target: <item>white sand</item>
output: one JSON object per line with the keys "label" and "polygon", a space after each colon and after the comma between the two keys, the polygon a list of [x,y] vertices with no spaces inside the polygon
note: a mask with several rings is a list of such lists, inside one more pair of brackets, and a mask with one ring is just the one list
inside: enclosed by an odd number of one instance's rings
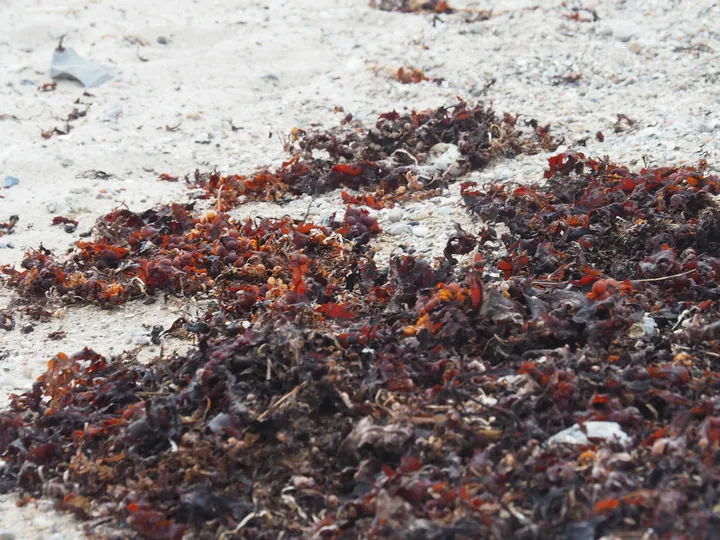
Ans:
{"label": "white sand", "polygon": [[[0,191],[0,222],[17,213],[21,219],[14,235],[0,238],[0,242],[12,241],[16,247],[0,249],[0,264],[20,264],[24,248],[42,245],[60,254],[102,214],[123,203],[135,211],[185,196],[182,185],[157,181],[159,173],[179,175],[217,167],[222,171],[246,172],[283,159],[281,136],[295,126],[335,125],[342,115],[332,113],[336,104],[371,124],[381,111],[452,103],[457,95],[469,100],[483,99],[482,89],[493,77],[497,81],[488,92],[497,109],[552,123],[554,132],[571,144],[588,137],[586,152],[640,167],[644,162],[678,164],[706,158],[716,172],[720,162],[720,11],[715,0],[670,1],[587,1],[602,20],[589,24],[565,19],[560,1],[480,0],[471,5],[503,13],[485,22],[465,23],[471,15],[442,16],[434,27],[429,16],[386,13],[369,9],[364,0],[166,1],[0,0],[0,113],[19,118],[0,120],[0,185],[7,174],[21,179],[19,185]],[[19,329],[31,322],[19,317],[14,331],[0,333],[0,379],[0,399],[31,384],[54,353],[75,351],[85,345],[114,354],[133,347],[145,324],[169,324],[180,312],[194,309],[179,302],[146,306],[136,302],[115,311],[70,307],[25,336]],[[91,104],[86,117],[74,122],[71,134],[44,141],[40,130],[59,127],[84,90],[76,83],[61,80],[54,92],[40,93],[35,87],[50,81],[48,67],[59,35],[67,33],[65,45],[115,70],[115,78],[80,100]],[[49,512],[45,503],[17,509],[11,496],[0,498],[0,538],[78,538],[82,531],[71,518]],[[506,181],[539,181],[546,156],[501,162],[478,177]],[[430,237],[383,237],[383,246],[409,242],[437,250],[455,219],[469,226],[461,208],[453,208],[451,215],[426,219]],[[389,76],[400,65],[412,65],[446,82],[402,86]],[[51,226],[50,203],[57,213],[80,220],[76,235]],[[615,134],[612,126],[621,112],[637,122],[630,131]],[[574,73],[583,75],[577,85],[553,84],[555,78]],[[106,180],[84,179],[83,173],[94,168],[116,176]],[[46,340],[47,333],[64,328],[68,338],[59,342]],[[10,292],[0,292],[0,309],[13,300]],[[146,359],[159,353],[152,345],[141,351]],[[248,207],[241,212],[270,212],[266,207]],[[105,117],[119,108],[123,111],[117,119]],[[597,130],[605,134],[604,144],[594,138]],[[164,129],[179,124],[177,132]]]}

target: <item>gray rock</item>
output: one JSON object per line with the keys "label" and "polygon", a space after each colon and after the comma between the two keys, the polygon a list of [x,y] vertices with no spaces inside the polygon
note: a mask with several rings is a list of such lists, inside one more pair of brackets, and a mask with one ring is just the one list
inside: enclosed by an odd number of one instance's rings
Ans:
{"label": "gray rock", "polygon": [[657,128],[655,127],[647,127],[637,132],[637,135],[641,137],[651,137],[658,138],[659,133]]}
{"label": "gray rock", "polygon": [[151,343],[151,339],[147,336],[143,335],[139,335],[134,337],[134,343],[137,345],[143,346],[150,345]]}
{"label": "gray rock", "polygon": [[436,214],[447,217],[451,215],[452,213],[452,208],[448,206],[443,206],[436,210]]}
{"label": "gray rock", "polygon": [[388,214],[388,220],[394,223],[401,221],[403,217],[404,213],[402,209],[397,207],[392,209],[391,209]]}
{"label": "gray rock", "polygon": [[0,531],[0,540],[15,540],[16,536],[16,535],[10,532],[6,531]]}
{"label": "gray rock", "polygon": [[631,21],[618,20],[611,22],[612,28],[612,33],[615,38],[623,42],[628,42],[637,35],[638,29],[638,25]]}
{"label": "gray rock", "polygon": [[402,223],[398,223],[387,228],[386,230],[389,234],[393,235],[397,235],[408,234],[412,233],[412,229],[409,225]]}
{"label": "gray rock", "polygon": [[430,217],[431,213],[430,209],[426,206],[420,206],[413,209],[409,214],[409,218],[415,221],[419,221],[424,220]]}
{"label": "gray rock", "polygon": [[697,131],[701,133],[709,133],[713,131],[713,129],[708,123],[702,122],[697,126]]}
{"label": "gray rock", "polygon": [[104,121],[117,121],[122,114],[123,113],[123,109],[122,105],[118,104],[114,104],[105,109],[104,114]]}
{"label": "gray rock", "polygon": [[167,45],[168,43],[168,39],[164,36],[160,36],[157,38],[157,42],[162,45]]}
{"label": "gray rock", "polygon": [[72,205],[66,200],[61,200],[57,201],[53,201],[48,203],[46,207],[48,212],[52,214],[56,213],[61,215],[65,215],[72,212]]}
{"label": "gray rock", "polygon": [[419,226],[412,227],[412,231],[413,235],[420,237],[427,237],[430,235],[430,231],[425,227],[421,225]]}

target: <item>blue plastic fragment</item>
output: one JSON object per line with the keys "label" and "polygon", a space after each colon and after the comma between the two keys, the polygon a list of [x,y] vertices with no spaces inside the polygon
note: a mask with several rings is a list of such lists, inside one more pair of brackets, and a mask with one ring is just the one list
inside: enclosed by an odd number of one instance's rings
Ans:
{"label": "blue plastic fragment", "polygon": [[9,188],[18,184],[19,184],[19,179],[15,177],[10,176],[6,176],[4,180],[3,188]]}

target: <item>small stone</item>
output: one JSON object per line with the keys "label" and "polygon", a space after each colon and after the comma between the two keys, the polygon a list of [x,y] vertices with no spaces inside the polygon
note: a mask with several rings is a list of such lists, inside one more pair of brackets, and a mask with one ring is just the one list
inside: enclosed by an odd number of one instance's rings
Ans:
{"label": "small stone", "polygon": [[450,216],[452,213],[452,208],[448,206],[442,206],[435,212],[439,215],[446,217]]}
{"label": "small stone", "polygon": [[15,540],[16,536],[16,535],[10,532],[6,531],[0,531],[0,540]]}
{"label": "small stone", "polygon": [[642,47],[638,42],[634,41],[629,44],[628,48],[629,52],[633,53],[634,54],[638,54],[642,51]]}
{"label": "small stone", "polygon": [[62,167],[67,168],[73,165],[74,163],[72,160],[68,159],[62,159],[61,158],[60,163]]}
{"label": "small stone", "polygon": [[169,39],[164,36],[160,36],[157,38],[157,42],[162,45],[167,45],[169,41],[167,40]]}
{"label": "small stone", "polygon": [[398,223],[387,228],[386,230],[389,234],[393,235],[397,235],[408,234],[412,233],[412,229],[409,225],[402,223]]}
{"label": "small stone", "polygon": [[119,104],[115,104],[105,109],[104,114],[104,121],[117,121],[120,116],[121,116],[123,112],[123,107]]}
{"label": "small stone", "polygon": [[712,127],[708,124],[704,122],[703,122],[698,125],[697,130],[700,133],[709,133],[713,131]]}
{"label": "small stone", "polygon": [[397,207],[392,209],[389,211],[388,216],[389,221],[395,223],[401,221],[403,217],[404,213],[402,209]]}
{"label": "small stone", "polygon": [[412,227],[412,232],[415,236],[422,237],[426,237],[430,235],[430,232],[426,227],[422,226],[415,226],[417,227]]}
{"label": "small stone", "polygon": [[6,176],[4,180],[3,187],[5,188],[9,188],[19,184],[19,179],[15,177],[11,176]]}
{"label": "small stone", "polygon": [[656,137],[658,136],[658,132],[657,128],[653,127],[647,127],[637,132],[638,137]]}
{"label": "small stone", "polygon": [[425,207],[420,207],[412,211],[409,217],[415,221],[419,221],[427,219],[432,215],[430,211]]}
{"label": "small stone", "polygon": [[615,38],[623,42],[628,42],[634,37],[635,37],[638,31],[638,25],[631,21],[625,21],[620,20],[609,22],[612,26],[612,33]]}
{"label": "small stone", "polygon": [[134,342],[136,345],[143,346],[150,345],[151,343],[151,339],[147,336],[144,335],[134,336]]}
{"label": "small stone", "polygon": [[21,81],[21,85],[28,86],[34,86],[36,85],[35,81],[28,79],[24,79]]}

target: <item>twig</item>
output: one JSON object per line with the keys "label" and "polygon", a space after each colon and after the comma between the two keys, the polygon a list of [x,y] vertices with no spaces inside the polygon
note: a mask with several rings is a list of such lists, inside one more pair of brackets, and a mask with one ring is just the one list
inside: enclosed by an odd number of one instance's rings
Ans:
{"label": "twig", "polygon": [[631,280],[638,282],[654,282],[661,281],[678,278],[695,272],[698,270],[694,269],[682,273],[673,275],[656,278],[652,278],[637,280]]}
{"label": "twig", "polygon": [[257,417],[257,420],[262,420],[269,414],[287,400],[294,396],[307,385],[307,382],[303,382],[287,394],[282,397],[277,401],[269,408],[264,412]]}

